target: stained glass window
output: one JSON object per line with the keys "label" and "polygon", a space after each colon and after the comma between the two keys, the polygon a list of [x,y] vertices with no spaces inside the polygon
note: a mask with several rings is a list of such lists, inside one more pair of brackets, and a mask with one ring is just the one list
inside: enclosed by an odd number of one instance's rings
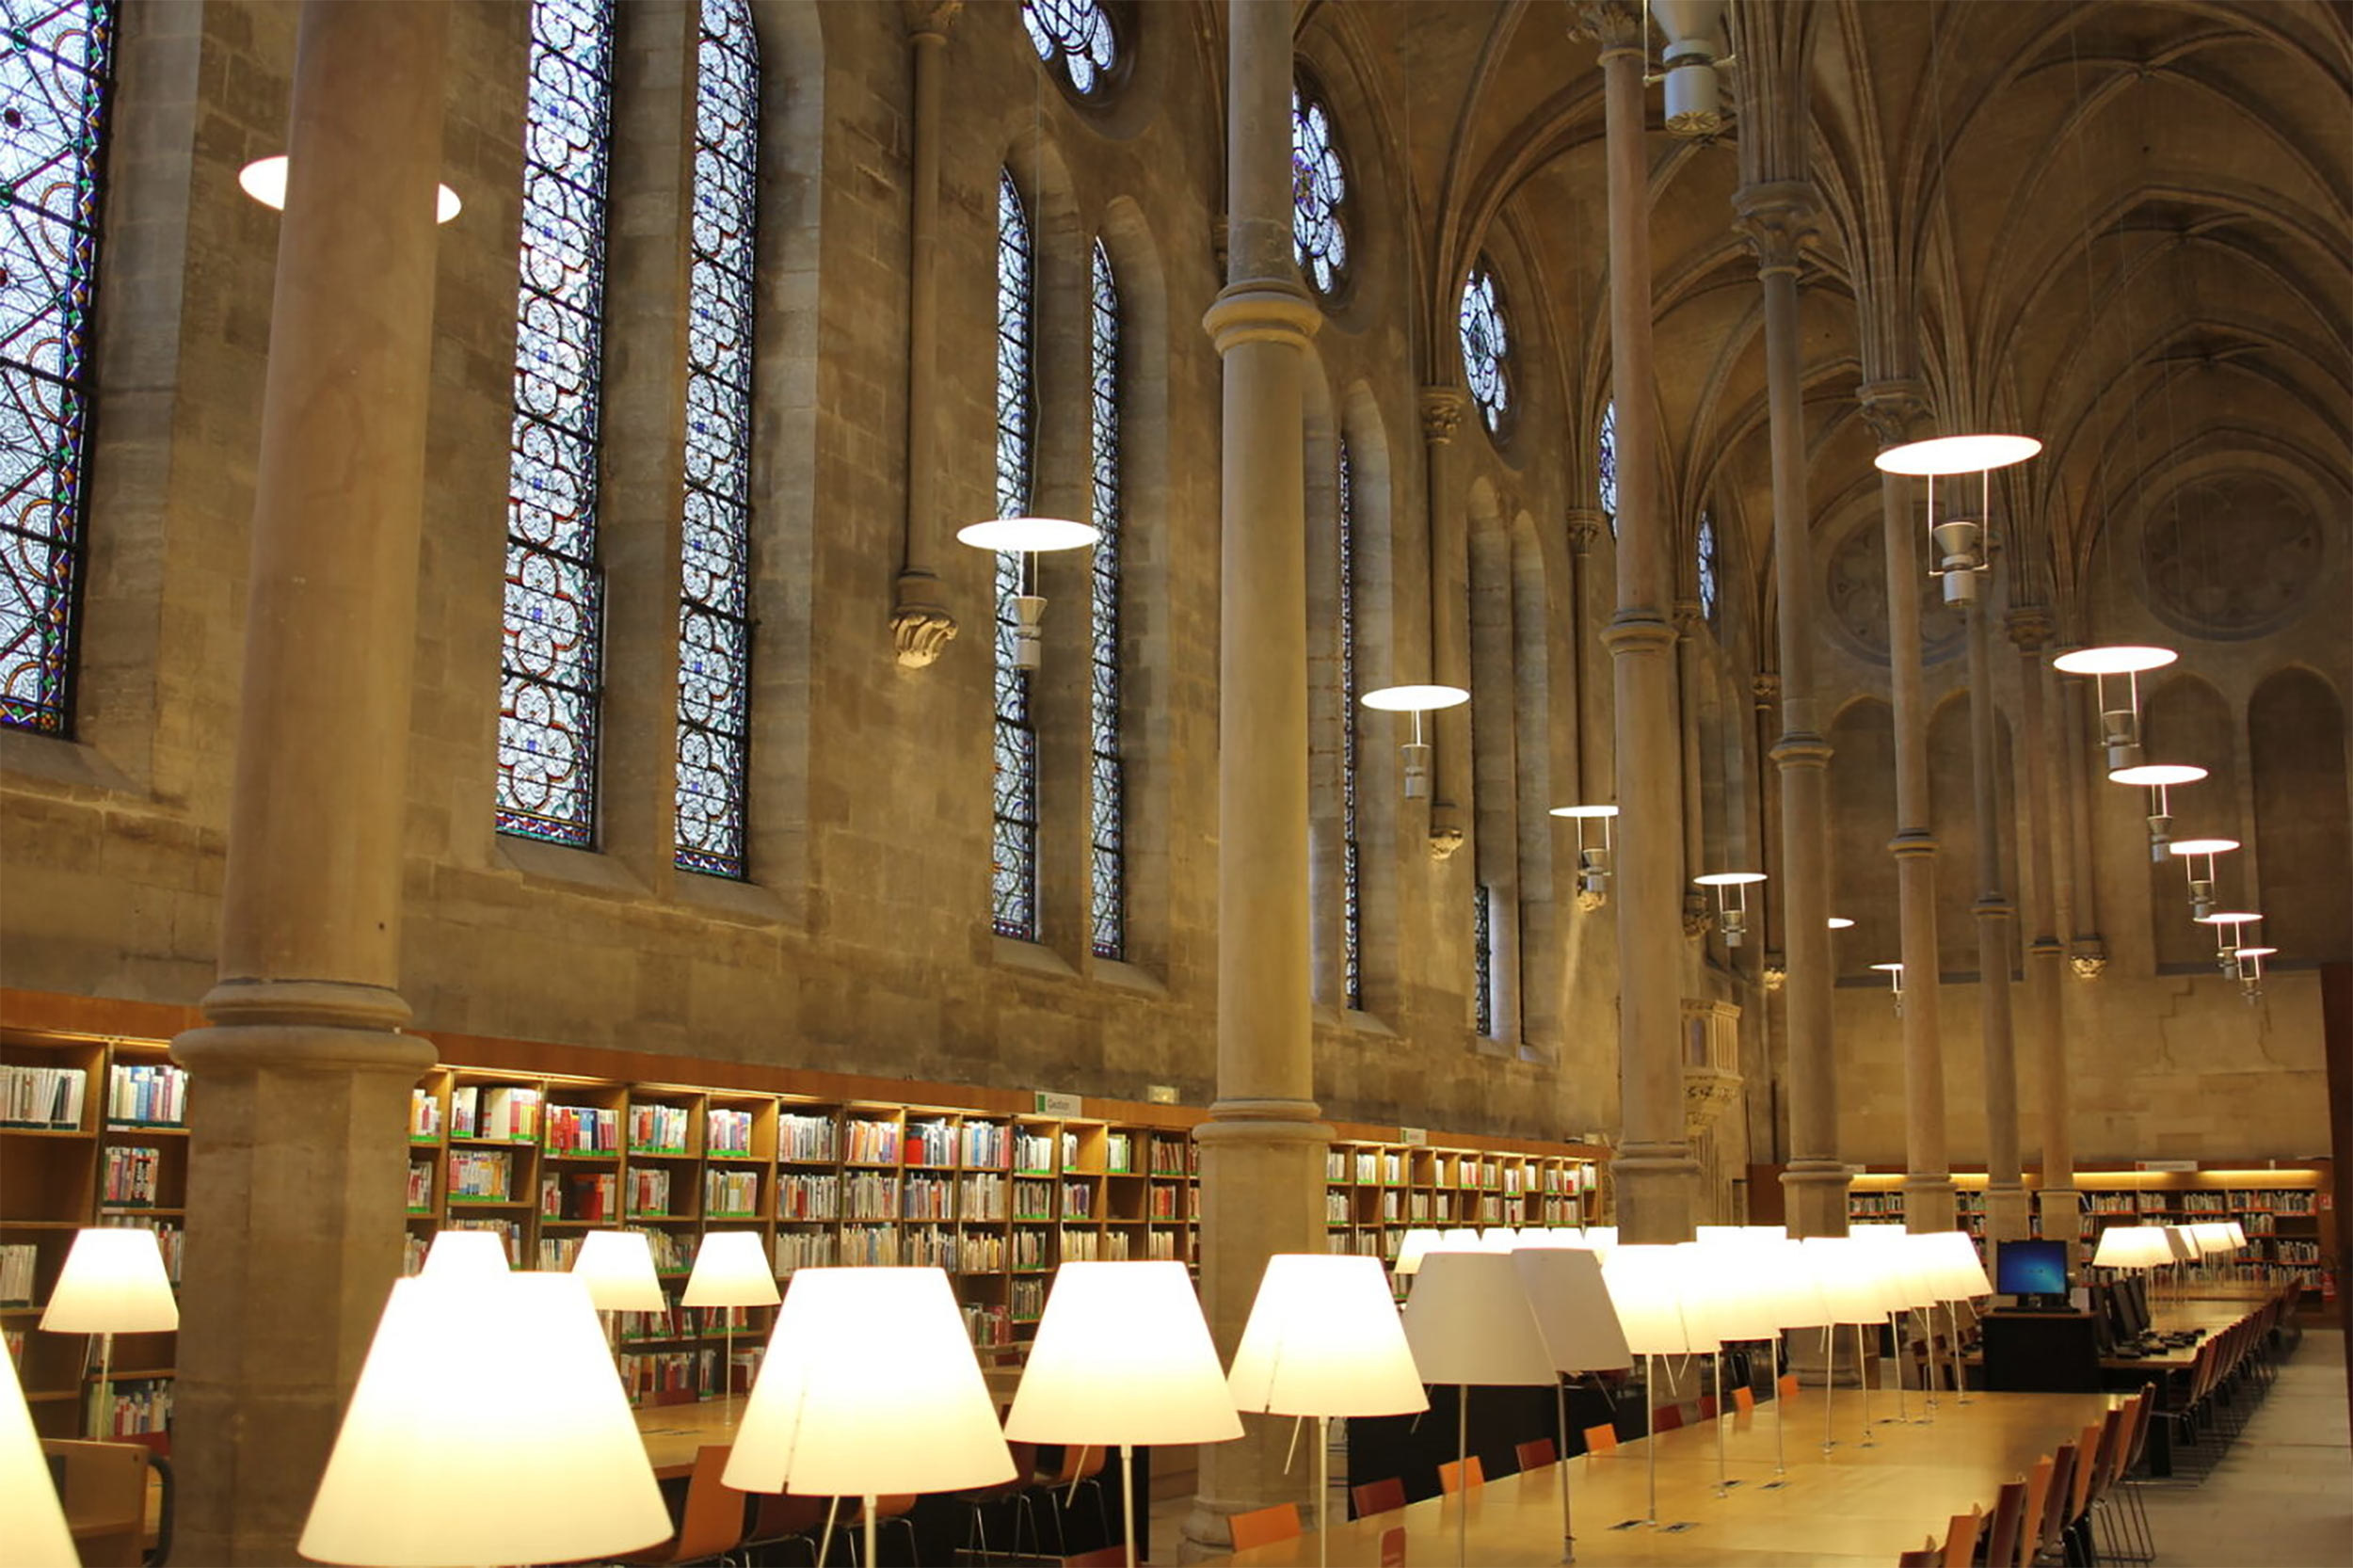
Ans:
{"label": "stained glass window", "polygon": [[1598,435],[1596,455],[1599,505],[1605,514],[1612,538],[1617,536],[1618,485],[1615,408],[1613,398],[1606,405]]}
{"label": "stained glass window", "polygon": [[1474,888],[1473,923],[1472,930],[1474,975],[1474,1027],[1479,1036],[1491,1038],[1496,1035],[1495,988],[1495,965],[1492,888],[1482,884]]}
{"label": "stained glass window", "polygon": [[1334,296],[1344,280],[1350,257],[1345,211],[1348,187],[1342,159],[1337,147],[1330,111],[1307,83],[1295,77],[1292,107],[1294,238],[1295,261],[1304,275],[1322,296]]}
{"label": "stained glass window", "polygon": [[1092,657],[1090,693],[1091,774],[1091,948],[1096,956],[1118,960],[1125,955],[1124,768],[1121,753],[1121,591],[1120,584],[1122,490],[1120,437],[1121,320],[1119,296],[1107,252],[1099,240],[1094,248],[1092,268],[1090,408],[1093,520],[1100,533],[1092,558]]}
{"label": "stained glass window", "polygon": [[59,737],[70,732],[77,612],[85,547],[84,485],[88,417],[88,376],[103,162],[116,19],[113,0],[9,0],[0,41],[0,169],[8,222],[0,239],[0,724]]}
{"label": "stained glass window", "polygon": [[1459,327],[1465,375],[1471,397],[1490,436],[1499,435],[1511,414],[1511,392],[1508,374],[1509,336],[1494,273],[1483,259],[1467,279],[1460,303]]}
{"label": "stained glass window", "polygon": [[[1024,940],[1036,940],[1037,736],[1031,712],[1030,673],[1017,665],[1016,654],[1016,600],[1025,591],[1021,555],[1003,552],[997,555],[992,888],[992,923],[997,934]],[[997,498],[1000,516],[1023,516],[1029,512],[1032,485],[1034,411],[1032,231],[1024,204],[1008,170],[1000,170],[997,259]]]}
{"label": "stained glass window", "polygon": [[684,870],[737,878],[745,876],[745,800],[750,695],[749,470],[751,439],[759,75],[758,45],[746,0],[701,0],[688,328],[675,862]]}
{"label": "stained glass window", "polygon": [[603,586],[598,553],[601,349],[614,26],[612,0],[533,0],[525,132],[522,235],[504,600],[497,820],[499,830],[580,847],[594,843]]}
{"label": "stained glass window", "polygon": [[1022,20],[1040,59],[1058,71],[1080,95],[1091,95],[1106,87],[1117,64],[1117,40],[1110,14],[1099,0],[1023,0]]}
{"label": "stained glass window", "polygon": [[1703,616],[1711,621],[1715,618],[1719,599],[1717,539],[1711,515],[1704,511],[1698,522],[1695,556],[1698,596]]}
{"label": "stained glass window", "polygon": [[1338,625],[1340,733],[1342,986],[1344,1005],[1353,1011],[1363,1008],[1361,851],[1358,785],[1357,719],[1360,696],[1356,663],[1355,577],[1356,542],[1353,536],[1353,470],[1349,450],[1344,440],[1338,444],[1337,484]]}

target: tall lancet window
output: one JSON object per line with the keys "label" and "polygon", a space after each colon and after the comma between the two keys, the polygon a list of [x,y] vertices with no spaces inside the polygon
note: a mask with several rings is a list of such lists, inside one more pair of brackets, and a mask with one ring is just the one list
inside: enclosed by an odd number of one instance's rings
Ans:
{"label": "tall lancet window", "polygon": [[1618,488],[1617,440],[1614,398],[1606,404],[1597,440],[1596,459],[1598,504],[1605,515],[1611,536],[1616,538],[1618,531]]}
{"label": "tall lancet window", "polygon": [[[996,934],[1023,940],[1037,939],[1037,735],[1032,714],[1029,673],[1016,664],[1016,600],[1023,591],[1023,554],[1001,552],[997,555],[992,880],[992,924]],[[1033,375],[1032,238],[1026,209],[1009,170],[1000,169],[997,258],[997,499],[1000,517],[1022,517],[1031,511],[1036,405]]]}
{"label": "tall lancet window", "polygon": [[0,43],[0,171],[8,230],[0,246],[0,725],[60,737],[71,732],[79,601],[86,543],[86,473],[92,317],[116,14],[112,0],[20,5],[11,0]]}
{"label": "tall lancet window", "polygon": [[521,255],[504,616],[496,825],[505,832],[584,848],[594,844],[603,597],[598,545],[601,359],[614,25],[611,0],[533,0],[525,127]]}
{"label": "tall lancet window", "polygon": [[750,470],[759,107],[759,50],[746,0],[701,0],[688,329],[676,803],[676,864],[686,870],[736,878],[745,876],[745,814],[752,633],[750,592]]}
{"label": "tall lancet window", "polygon": [[1090,416],[1093,522],[1100,533],[1092,558],[1092,658],[1090,690],[1091,862],[1090,872],[1091,950],[1096,957],[1124,959],[1126,923],[1124,835],[1125,779],[1121,750],[1121,553],[1122,482],[1121,455],[1122,321],[1118,293],[1107,251],[1098,239],[1094,248],[1091,272],[1090,352],[1091,376]]}
{"label": "tall lancet window", "polygon": [[1493,1038],[1497,1035],[1493,891],[1489,886],[1481,884],[1475,887],[1472,915],[1473,977],[1473,1009],[1475,1032],[1482,1038]]}
{"label": "tall lancet window", "polygon": [[1356,543],[1353,533],[1353,480],[1350,452],[1343,439],[1337,450],[1337,621],[1340,723],[1341,892],[1342,1003],[1351,1010],[1363,1009],[1361,845],[1358,792],[1359,762],[1356,728],[1360,692],[1356,656],[1355,577]]}
{"label": "tall lancet window", "polygon": [[1703,617],[1711,623],[1715,620],[1720,600],[1720,589],[1717,536],[1711,514],[1704,510],[1698,521],[1695,549],[1695,563],[1698,599]]}

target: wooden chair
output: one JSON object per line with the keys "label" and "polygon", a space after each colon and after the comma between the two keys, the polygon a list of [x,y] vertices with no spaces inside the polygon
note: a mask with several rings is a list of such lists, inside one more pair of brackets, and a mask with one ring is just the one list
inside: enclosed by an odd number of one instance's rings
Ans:
{"label": "wooden chair", "polygon": [[1585,1428],[1582,1434],[1588,1453],[1601,1453],[1616,1448],[1619,1441],[1614,1425],[1606,1423]]}
{"label": "wooden chair", "polygon": [[1351,1496],[1354,1515],[1359,1518],[1371,1514],[1401,1510],[1406,1506],[1406,1497],[1401,1478],[1390,1477],[1352,1486]]}
{"label": "wooden chair", "polygon": [[1755,1395],[1753,1389],[1746,1385],[1742,1385],[1736,1388],[1732,1394],[1736,1414],[1742,1416],[1753,1415],[1755,1404]]}
{"label": "wooden chair", "polygon": [[[136,1442],[45,1439],[40,1448],[57,1476],[59,1499],[84,1564],[95,1568],[134,1568],[143,1562],[164,1562],[169,1550],[173,1497],[170,1466],[152,1447]],[[144,1546],[150,1470],[162,1478],[162,1508],[156,1549],[146,1553]]]}
{"label": "wooden chair", "polygon": [[1944,1568],[1971,1568],[1983,1524],[1982,1509],[1973,1508],[1968,1514],[1954,1515],[1949,1523],[1947,1535],[1942,1548],[1940,1560]]}
{"label": "wooden chair", "polygon": [[[2025,1482],[2026,1493],[2016,1533],[2012,1568],[2029,1568],[2052,1483],[2055,1468],[2055,1460],[2047,1454],[2036,1462]],[[1989,1557],[1988,1568],[2003,1568],[2002,1564]]]}
{"label": "wooden chair", "polygon": [[1776,1397],[1785,1399],[1795,1398],[1799,1395],[1800,1387],[1798,1376],[1793,1371],[1781,1375],[1776,1381]]}
{"label": "wooden chair", "polygon": [[1558,1456],[1555,1442],[1549,1438],[1541,1438],[1520,1443],[1515,1446],[1515,1455],[1520,1468],[1523,1472],[1554,1464]]}
{"label": "wooden chair", "polygon": [[1652,1430],[1656,1432],[1665,1432],[1679,1430],[1684,1425],[1680,1404],[1656,1407],[1652,1414]]}
{"label": "wooden chair", "polygon": [[697,1448],[678,1528],[668,1543],[617,1560],[630,1564],[672,1564],[713,1560],[734,1550],[745,1535],[745,1494],[724,1485],[723,1476],[730,1452],[729,1445],[706,1445]]}
{"label": "wooden chair", "polygon": [[[883,1495],[876,1498],[873,1512],[877,1532],[877,1555],[881,1551],[880,1531],[894,1526],[906,1529],[910,1561],[914,1560],[917,1537],[911,1512],[918,1500],[918,1495]],[[839,1526],[852,1544],[851,1559],[856,1560],[856,1543],[861,1542],[866,1514],[864,1502],[844,1498],[845,1506]]]}
{"label": "wooden chair", "polygon": [[1064,1568],[1126,1568],[1126,1545],[1123,1542],[1089,1552],[1063,1558],[1058,1560]]}
{"label": "wooden chair", "polygon": [[1719,1411],[1719,1401],[1713,1394],[1704,1394],[1697,1400],[1697,1418],[1704,1422],[1716,1418]]}
{"label": "wooden chair", "polygon": [[2064,1529],[2069,1518],[2068,1508],[2077,1459],[2077,1448],[2073,1443],[2058,1446],[2050,1458],[2053,1468],[2041,1515],[2036,1522],[2030,1542],[2023,1556],[2029,1562],[2037,1556],[2061,1556]]}
{"label": "wooden chair", "polygon": [[1898,1568],[1937,1568],[1942,1560],[1942,1554],[1933,1538],[1928,1538],[1922,1548],[1901,1552],[1897,1560]]}
{"label": "wooden chair", "polygon": [[979,1557],[984,1561],[989,1554],[985,1529],[987,1507],[992,1504],[1009,1500],[1013,1505],[1013,1551],[1017,1555],[1020,1548],[1020,1528],[1023,1518],[1029,1519],[1032,1545],[1042,1546],[1032,1504],[1028,1493],[1035,1464],[1036,1444],[1014,1442],[1008,1444],[1016,1473],[1013,1480],[992,1486],[967,1489],[951,1495],[955,1500],[963,1502],[968,1510],[967,1549],[968,1556],[977,1539]]}
{"label": "wooden chair", "polygon": [[1058,1465],[1051,1471],[1041,1469],[1033,1473],[1032,1484],[1050,1493],[1049,1503],[1057,1527],[1059,1551],[1067,1553],[1067,1539],[1065,1523],[1066,1502],[1075,1502],[1077,1492],[1083,1487],[1092,1489],[1096,1498],[1101,1535],[1107,1539],[1112,1535],[1100,1476],[1108,1454],[1104,1447],[1064,1446]]}
{"label": "wooden chair", "polygon": [[1231,1515],[1228,1520],[1234,1550],[1238,1552],[1299,1537],[1302,1532],[1301,1517],[1296,1504],[1287,1502],[1257,1510]]}
{"label": "wooden chair", "polygon": [[1484,1482],[1483,1466],[1480,1456],[1472,1455],[1461,1462],[1444,1462],[1437,1467],[1442,1495],[1451,1495],[1462,1490],[1466,1485],[1473,1487],[1481,1486]]}
{"label": "wooden chair", "polygon": [[2023,1480],[2003,1484],[1998,1491],[1994,1512],[1986,1529],[1984,1560],[1988,1568],[2008,1568],[2014,1562],[2021,1522],[2025,1513],[2028,1494],[2028,1482]]}
{"label": "wooden chair", "polygon": [[832,1501],[828,1498],[778,1493],[760,1495],[753,1512],[753,1520],[741,1544],[747,1557],[757,1553],[760,1560],[776,1560],[766,1555],[769,1550],[795,1543],[806,1550],[812,1566],[820,1556],[815,1533],[823,1529]]}

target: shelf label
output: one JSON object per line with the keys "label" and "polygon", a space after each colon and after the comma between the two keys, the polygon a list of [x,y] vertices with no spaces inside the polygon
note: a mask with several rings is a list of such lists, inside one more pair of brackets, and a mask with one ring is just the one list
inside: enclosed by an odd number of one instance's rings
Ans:
{"label": "shelf label", "polygon": [[1082,1097],[1077,1095],[1038,1091],[1033,1095],[1034,1114],[1068,1118],[1076,1118],[1082,1115]]}
{"label": "shelf label", "polygon": [[2136,1161],[2136,1169],[2144,1172],[2172,1172],[2194,1173],[2200,1168],[2195,1160],[2150,1160]]}
{"label": "shelf label", "polygon": [[1400,1143],[1409,1146],[1426,1146],[1428,1134],[1426,1128],[1400,1127]]}

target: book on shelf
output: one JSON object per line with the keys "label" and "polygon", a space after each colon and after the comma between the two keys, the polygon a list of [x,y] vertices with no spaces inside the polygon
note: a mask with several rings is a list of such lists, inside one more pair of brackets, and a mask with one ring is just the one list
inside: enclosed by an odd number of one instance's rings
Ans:
{"label": "book on shelf", "polygon": [[901,1129],[897,1122],[856,1118],[847,1121],[845,1131],[846,1160],[849,1163],[895,1165],[900,1162]]}
{"label": "book on shelf", "polygon": [[1012,1233],[1011,1266],[1015,1271],[1042,1271],[1049,1267],[1051,1262],[1051,1245],[1049,1234],[1042,1229],[1016,1229]]}
{"label": "book on shelf", "polygon": [[544,1272],[568,1272],[576,1258],[583,1240],[579,1236],[541,1238],[537,1245],[537,1270]]}
{"label": "book on shelf", "polygon": [[88,1431],[113,1438],[166,1432],[169,1427],[173,1399],[173,1382],[167,1379],[115,1381],[108,1386],[93,1381],[88,1388]]}
{"label": "book on shelf", "polygon": [[618,1214],[618,1176],[613,1172],[543,1172],[540,1176],[538,1211],[543,1218],[597,1223],[606,1222]]}
{"label": "book on shelf", "polygon": [[788,1112],[779,1115],[780,1158],[787,1160],[805,1162],[826,1162],[835,1160],[837,1144],[834,1117],[829,1113],[807,1114]]}
{"label": "book on shelf", "polygon": [[836,1237],[829,1231],[780,1231],[775,1239],[773,1250],[774,1272],[780,1278],[788,1276],[800,1268],[832,1266],[837,1258]]}
{"label": "book on shelf", "polygon": [[438,1096],[422,1087],[413,1087],[411,1093],[408,1119],[408,1136],[411,1142],[432,1142],[439,1139],[442,1125],[441,1106]]}
{"label": "book on shelf", "polygon": [[110,1069],[107,1117],[110,1122],[184,1127],[186,1116],[186,1073],[170,1064],[115,1064]]}
{"label": "book on shelf", "polygon": [[563,1155],[610,1155],[619,1151],[619,1113],[611,1108],[551,1102],[543,1107],[544,1136],[543,1144],[547,1152]]}
{"label": "book on shelf", "polygon": [[912,1174],[904,1179],[900,1217],[908,1220],[946,1220],[953,1217],[954,1188],[951,1178]]}
{"label": "book on shelf", "polygon": [[895,1266],[899,1261],[899,1226],[888,1224],[852,1224],[842,1227],[839,1262],[852,1266]]}
{"label": "book on shelf", "polygon": [[511,1155],[502,1150],[454,1149],[447,1156],[449,1195],[452,1201],[511,1201]]}
{"label": "book on shelf", "polygon": [[1083,1220],[1093,1218],[1096,1186],[1087,1180],[1063,1182],[1062,1217],[1066,1220],[1075,1219]]}
{"label": "book on shelf", "polygon": [[1110,1174],[1126,1175],[1134,1173],[1134,1138],[1132,1134],[1121,1131],[1112,1131],[1106,1134],[1105,1144],[1106,1168]]}
{"label": "book on shelf", "polygon": [[521,1268],[523,1230],[520,1221],[480,1218],[465,1218],[450,1220],[444,1228],[455,1230],[485,1230],[499,1234],[504,1241],[510,1267]]}
{"label": "book on shelf", "polygon": [[808,1222],[835,1220],[840,1215],[840,1177],[830,1173],[819,1174],[786,1171],[777,1174],[777,1217],[779,1221]]}
{"label": "book on shelf", "polygon": [[458,1084],[451,1089],[448,1120],[450,1137],[518,1142],[536,1141],[540,1098],[538,1090],[527,1086]]}
{"label": "book on shelf", "polygon": [[693,1261],[695,1240],[668,1230],[648,1229],[642,1226],[630,1226],[646,1237],[656,1272],[662,1274],[684,1274],[690,1272]]}
{"label": "book on shelf", "polygon": [[152,1207],[157,1203],[163,1155],[160,1148],[127,1145],[111,1145],[104,1149],[101,1175],[101,1204],[107,1207]]}
{"label": "book on shelf", "polygon": [[429,1213],[432,1208],[433,1191],[433,1168],[428,1162],[409,1161],[407,1180],[406,1209],[410,1215]]}
{"label": "book on shelf", "polygon": [[1007,1218],[1008,1179],[1001,1175],[980,1174],[964,1176],[957,1184],[956,1211],[967,1222],[1003,1220]]}
{"label": "book on shelf", "polygon": [[88,1080],[86,1069],[8,1064],[0,1066],[0,1125],[40,1130],[78,1130],[81,1127]]}
{"label": "book on shelf", "polygon": [[1051,1182],[1041,1180],[1016,1179],[1014,1183],[1014,1218],[1017,1220],[1048,1220],[1052,1218],[1053,1188]]}
{"label": "book on shelf", "polygon": [[631,1217],[658,1218],[682,1217],[674,1215],[671,1208],[673,1173],[665,1168],[651,1169],[632,1169],[627,1172],[627,1211]]}
{"label": "book on shelf", "polygon": [[0,1304],[33,1304],[39,1248],[35,1243],[0,1243]]}
{"label": "book on shelf", "polygon": [[1019,1171],[1032,1173],[1051,1173],[1055,1168],[1055,1141],[1052,1135],[1016,1128],[1014,1134],[1014,1167]]}
{"label": "book on shelf", "polygon": [[659,1103],[632,1103],[629,1108],[629,1146],[632,1153],[682,1155],[689,1154],[690,1116],[686,1107]]}
{"label": "book on shelf", "polygon": [[1000,1123],[968,1121],[963,1125],[963,1165],[968,1169],[1001,1170],[1008,1166],[1011,1143],[1008,1127]]}
{"label": "book on shelf", "polygon": [[745,1158],[751,1156],[754,1117],[749,1111],[713,1107],[706,1112],[706,1152],[712,1157]]}
{"label": "book on shelf", "polygon": [[760,1174],[756,1171],[710,1169],[704,1175],[704,1212],[708,1218],[757,1218],[759,1213]]}
{"label": "book on shelf", "polygon": [[873,1170],[846,1173],[841,1178],[843,1216],[852,1219],[894,1219],[898,1217],[898,1177]]}
{"label": "book on shelf", "polygon": [[910,1165],[952,1165],[955,1164],[958,1144],[954,1124],[944,1119],[910,1121],[905,1131],[905,1162]]}

